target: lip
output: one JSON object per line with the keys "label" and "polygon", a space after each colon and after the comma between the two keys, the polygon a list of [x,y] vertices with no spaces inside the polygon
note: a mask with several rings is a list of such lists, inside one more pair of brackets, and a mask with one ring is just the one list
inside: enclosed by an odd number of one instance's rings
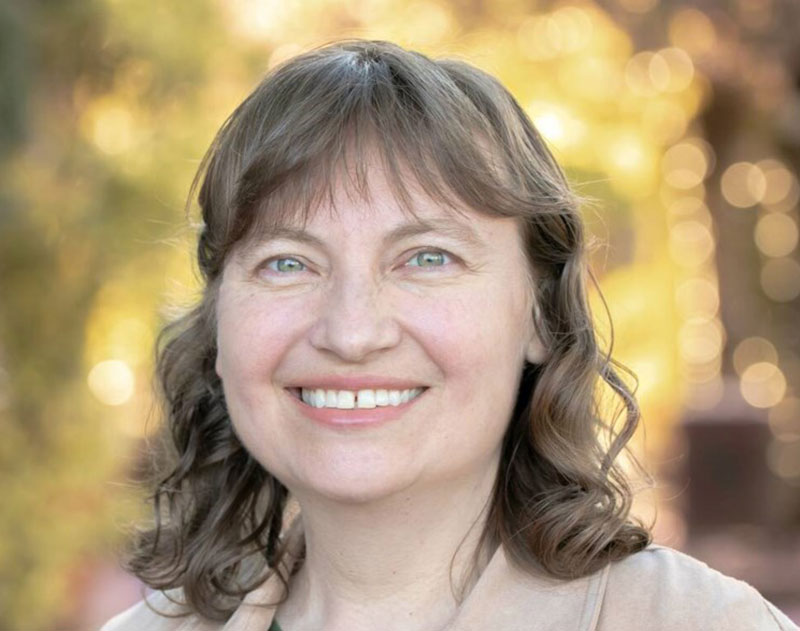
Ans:
{"label": "lip", "polygon": [[[306,417],[327,427],[375,427],[400,418],[426,394],[428,387],[414,399],[396,406],[388,406],[362,409],[356,408],[352,409],[318,408],[306,404],[299,396],[299,391],[297,387],[285,389],[288,395],[294,402],[300,412]],[[395,389],[407,389],[405,388],[391,388]]]}
{"label": "lip", "polygon": [[316,377],[310,376],[295,383],[288,384],[287,388],[316,388],[336,390],[383,389],[398,390],[412,389],[419,387],[426,388],[426,385],[415,381],[374,375],[361,375],[343,376],[321,375]]}

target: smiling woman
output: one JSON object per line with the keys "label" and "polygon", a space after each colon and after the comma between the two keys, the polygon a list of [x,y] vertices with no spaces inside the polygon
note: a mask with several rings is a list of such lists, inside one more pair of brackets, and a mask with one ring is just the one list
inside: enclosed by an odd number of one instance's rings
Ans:
{"label": "smiling woman", "polygon": [[[103,626],[104,631],[151,629],[301,630],[576,629],[790,629],[792,624],[752,588],[669,548],[652,545],[649,530],[629,515],[632,493],[618,461],[639,420],[638,408],[614,361],[598,347],[586,298],[588,270],[578,201],[532,124],[510,94],[491,76],[459,60],[434,60],[387,42],[354,40],[334,43],[287,61],[270,73],[223,125],[192,184],[204,216],[197,258],[207,286],[198,306],[162,332],[158,369],[166,403],[164,468],[153,481],[154,519],[133,542],[126,567],[158,592]],[[620,428],[600,414],[599,385],[609,386],[623,401],[626,413]]]}
{"label": "smiling woman", "polygon": [[[308,522],[315,519],[352,528],[366,518],[374,526],[396,514],[390,508],[410,510],[411,502],[441,500],[460,486],[471,490],[457,523],[475,519],[494,482],[500,448],[525,361],[540,363],[545,353],[532,321],[532,296],[519,229],[513,218],[493,217],[462,208],[458,221],[407,182],[409,198],[417,216],[431,226],[449,226],[449,230],[424,230],[409,223],[377,161],[368,174],[369,199],[348,197],[344,184],[307,224],[304,239],[266,239],[256,247],[258,264],[232,258],[223,271],[216,304],[217,342],[216,371],[221,379],[233,428],[252,456],[285,485],[305,508],[303,512],[309,538],[315,536]],[[482,235],[480,249],[456,235],[470,232]],[[419,265],[420,254],[439,255],[441,264]],[[300,262],[290,271],[278,271],[271,262]],[[298,388],[307,397],[286,396]],[[356,542],[363,557],[366,542]],[[382,545],[379,535],[370,542]]]}

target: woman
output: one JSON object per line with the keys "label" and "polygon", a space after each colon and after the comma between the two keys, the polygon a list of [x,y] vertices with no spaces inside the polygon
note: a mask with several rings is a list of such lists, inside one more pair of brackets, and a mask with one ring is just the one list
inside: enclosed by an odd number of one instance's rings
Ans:
{"label": "woman", "polygon": [[[108,622],[103,631],[153,629],[300,630],[577,629],[792,629],[792,623],[750,587],[671,549],[651,545],[649,530],[629,517],[631,490],[616,461],[639,421],[634,397],[597,344],[584,290],[588,272],[578,201],[523,110],[494,78],[460,61],[430,59],[387,42],[338,42],[290,60],[273,71],[235,111],[216,137],[194,182],[204,217],[197,258],[206,284],[200,305],[165,331],[158,371],[167,403],[165,471],[154,487],[155,526],[141,532],[126,567],[159,592]],[[596,412],[600,379],[622,399],[628,414],[619,433]]]}

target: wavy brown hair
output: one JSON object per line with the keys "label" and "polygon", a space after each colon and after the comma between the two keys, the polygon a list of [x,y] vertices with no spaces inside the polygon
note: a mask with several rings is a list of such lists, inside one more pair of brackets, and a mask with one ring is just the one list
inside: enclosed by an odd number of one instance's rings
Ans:
{"label": "wavy brown hair", "polygon": [[[541,364],[526,363],[509,423],[480,545],[502,544],[517,567],[566,579],[582,577],[649,545],[650,530],[630,516],[633,492],[619,461],[640,419],[634,395],[617,370],[631,373],[599,348],[586,294],[590,273],[580,203],[534,126],[510,93],[492,76],[458,59],[432,59],[384,41],[347,40],[330,44],[294,58],[273,69],[222,125],[192,182],[187,209],[197,192],[203,220],[196,255],[204,283],[203,297],[193,309],[163,329],[157,348],[157,374],[167,417],[161,428],[160,457],[150,487],[155,520],[135,532],[124,566],[154,589],[181,588],[190,609],[211,620],[226,620],[248,592],[266,580],[286,554],[281,537],[289,491],[248,453],[234,432],[215,365],[216,351],[215,302],[225,260],[236,246],[257,235],[264,226],[316,209],[347,170],[354,189],[366,195],[369,164],[376,150],[398,199],[413,214],[407,187],[410,176],[431,197],[449,208],[464,206],[488,215],[516,218],[524,241],[536,304],[531,313],[548,354]],[[621,427],[600,402],[605,385],[619,398],[625,413]]]}

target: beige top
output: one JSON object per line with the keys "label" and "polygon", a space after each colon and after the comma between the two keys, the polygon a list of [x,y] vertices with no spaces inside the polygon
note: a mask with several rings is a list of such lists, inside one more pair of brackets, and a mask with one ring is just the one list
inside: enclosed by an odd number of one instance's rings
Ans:
{"label": "beige top", "polygon": [[[449,627],[449,631],[688,631],[799,631],[797,626],[750,585],[715,571],[702,562],[673,549],[658,545],[650,546],[585,578],[565,581],[520,572],[509,564],[502,545],[495,553]],[[281,583],[276,575],[248,594],[227,623],[210,622],[194,614],[183,618],[169,618],[157,615],[142,601],[108,621],[99,631],[268,631],[275,609],[252,606],[259,602],[275,602],[281,593]],[[162,591],[148,595],[148,602],[159,611],[176,613],[185,610],[168,600]],[[302,541],[301,519],[296,519],[289,529],[290,551],[297,552]],[[181,603],[181,589],[167,592]],[[288,629],[284,631],[317,631]]]}

